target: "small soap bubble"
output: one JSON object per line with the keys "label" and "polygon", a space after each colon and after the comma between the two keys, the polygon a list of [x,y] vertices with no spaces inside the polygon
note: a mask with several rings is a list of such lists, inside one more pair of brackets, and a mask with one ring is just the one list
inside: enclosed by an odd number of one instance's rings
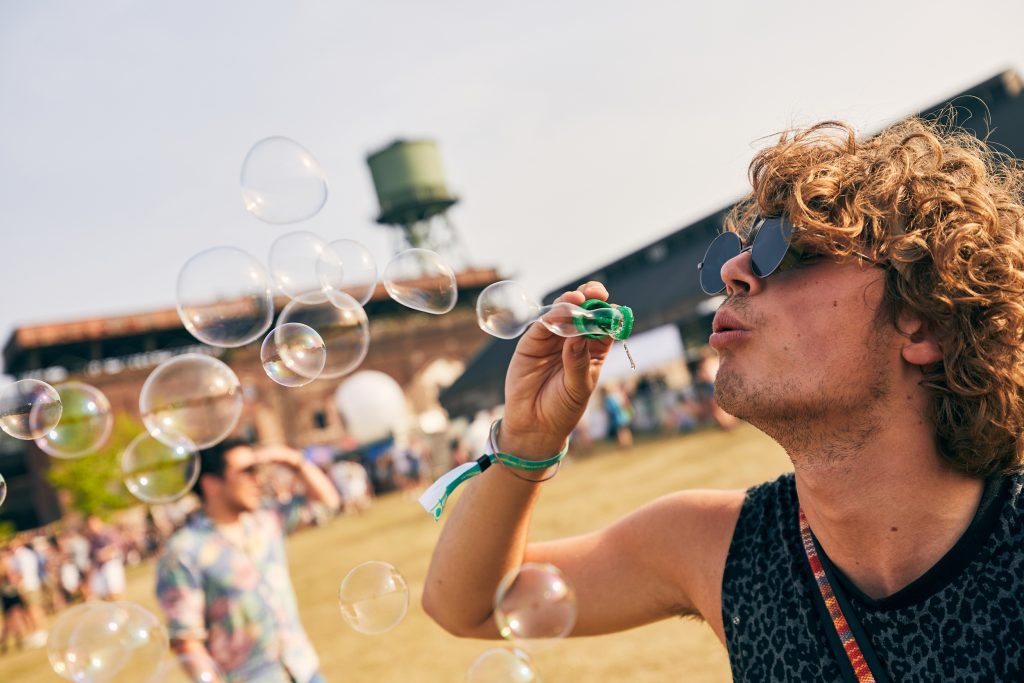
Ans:
{"label": "small soap bubble", "polygon": [[277,327],[266,336],[261,348],[261,360],[266,374],[276,383],[289,387],[304,386],[320,376],[325,366],[327,355],[323,340],[317,332],[308,326],[300,323],[287,323]]}
{"label": "small soap bubble", "polygon": [[355,240],[341,239],[329,243],[317,263],[317,272],[322,288],[342,291],[348,294],[361,305],[365,305],[372,297],[376,287],[378,276],[376,262],[367,248]]}
{"label": "small soap bubble", "polygon": [[6,498],[7,492],[7,485],[5,480],[2,474],[0,474],[0,505],[4,505],[3,504]]}
{"label": "small soap bubble", "polygon": [[275,284],[282,293],[291,298],[307,293],[324,290],[318,274],[318,263],[323,256],[330,262],[336,261],[337,257],[332,254],[326,242],[314,233],[307,231],[295,231],[278,237],[271,245],[268,257],[269,268]]}
{"label": "small soap bubble", "polygon": [[496,647],[487,650],[477,657],[471,665],[467,675],[467,683],[538,683],[541,679],[530,656],[520,648]]}
{"label": "small soap bubble", "polygon": [[434,314],[442,314],[448,312],[455,306],[457,299],[457,289],[455,273],[436,252],[420,248],[414,248],[403,251],[392,258],[384,269],[382,280],[390,296],[399,303],[413,309]]}
{"label": "small soap bubble", "polygon": [[328,192],[325,174],[314,156],[300,144],[286,137],[272,136],[257,142],[250,150],[244,160],[241,171],[242,194],[245,208],[255,216],[268,223],[281,224],[297,222],[310,218],[319,212],[327,200]]}
{"label": "small soap bubble", "polygon": [[153,676],[148,679],[145,683],[223,683],[227,678],[210,656],[204,654],[188,653],[182,653],[163,659]]}
{"label": "small soap bubble", "polygon": [[163,504],[179,499],[190,491],[199,475],[200,465],[199,456],[195,445],[185,437],[164,432],[159,440],[149,433],[141,434],[131,441],[122,454],[121,465],[125,485],[133,496],[146,503],[153,504]]}
{"label": "small soap bubble", "polygon": [[500,281],[490,285],[481,292],[476,303],[478,325],[487,333],[502,339],[513,339],[523,333],[539,314],[540,304],[528,294],[521,284],[511,281]]}
{"label": "small soap bubble", "polygon": [[269,274],[260,262],[248,253],[233,247],[215,247],[196,254],[187,261],[179,273],[177,284],[177,311],[186,329],[201,342],[218,347],[238,347],[249,343],[261,336],[271,325],[274,312],[272,284]]}
{"label": "small soap bubble", "polygon": [[291,323],[300,323],[313,329],[322,339],[326,352],[326,362],[318,378],[335,379],[352,372],[363,362],[368,351],[370,339],[368,318],[362,306],[345,292],[330,290],[325,292],[312,292],[296,297],[283,308],[278,319],[279,327]]}
{"label": "small soap bubble", "polygon": [[542,642],[566,637],[575,625],[577,610],[576,595],[560,570],[552,564],[526,563],[508,573],[500,583],[495,596],[495,618],[502,637],[526,645],[536,645]]}
{"label": "small soap bubble", "polygon": [[180,437],[184,437],[200,449],[209,447],[225,439],[234,428],[241,414],[243,399],[240,382],[234,372],[223,362],[206,355],[191,353],[174,357],[156,367],[146,380],[140,394],[140,412],[146,428],[157,438],[172,446],[179,443]]}
{"label": "small soap bubble", "polygon": [[62,415],[58,424],[35,440],[36,445],[47,454],[55,457],[69,459],[82,457],[95,451],[105,443],[111,432],[113,424],[113,414],[110,403],[102,391],[90,385],[78,382],[66,382],[55,386],[62,404]]}
{"label": "small soap bubble", "polygon": [[62,413],[62,407],[59,394],[53,387],[42,381],[31,379],[24,379],[7,385],[0,389],[0,428],[9,435],[22,440],[33,440],[52,430],[59,423]]}
{"label": "small soap bubble", "polygon": [[352,569],[342,581],[339,590],[339,605],[342,616],[353,629],[361,633],[373,635],[384,633],[394,627],[404,618],[409,606],[409,589],[405,578],[390,564],[378,561],[370,561],[361,564]]}

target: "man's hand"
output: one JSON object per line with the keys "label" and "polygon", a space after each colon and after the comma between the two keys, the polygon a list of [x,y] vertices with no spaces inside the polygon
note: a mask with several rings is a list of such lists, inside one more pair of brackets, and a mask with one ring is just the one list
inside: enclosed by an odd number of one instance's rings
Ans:
{"label": "man's hand", "polygon": [[257,463],[264,465],[269,465],[276,464],[286,466],[294,470],[296,470],[302,466],[304,460],[302,454],[298,451],[292,448],[285,446],[266,446],[256,449],[255,454]]}
{"label": "man's hand", "polygon": [[[592,339],[584,337],[564,338],[554,334],[540,324],[534,324],[520,340],[508,369],[505,388],[505,416],[503,420],[500,441],[501,450],[522,457],[547,458],[561,450],[567,437],[581,418],[596,384],[603,363],[613,343],[611,338]],[[589,299],[607,300],[608,292],[600,282],[588,282],[575,291],[564,294],[556,300],[579,304]]]}

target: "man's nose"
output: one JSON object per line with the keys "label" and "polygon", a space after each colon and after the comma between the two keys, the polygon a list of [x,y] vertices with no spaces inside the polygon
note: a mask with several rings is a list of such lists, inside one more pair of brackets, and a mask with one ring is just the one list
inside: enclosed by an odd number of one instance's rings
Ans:
{"label": "man's nose", "polygon": [[759,293],[764,287],[763,279],[754,274],[752,268],[752,254],[750,248],[743,250],[736,256],[725,262],[721,269],[721,277],[726,286],[726,295],[731,296],[739,293],[749,296]]}

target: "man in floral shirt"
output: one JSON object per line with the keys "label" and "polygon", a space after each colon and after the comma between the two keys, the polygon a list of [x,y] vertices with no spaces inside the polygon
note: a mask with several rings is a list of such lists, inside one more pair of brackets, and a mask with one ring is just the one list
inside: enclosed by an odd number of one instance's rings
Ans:
{"label": "man in floral shirt", "polygon": [[336,511],[340,500],[328,478],[313,464],[304,460],[298,452],[284,447],[254,448],[237,441],[228,441],[201,452],[201,472],[194,489],[203,501],[202,507],[169,540],[158,564],[156,595],[167,616],[173,649],[201,660],[213,659],[227,678],[225,683],[323,683],[318,658],[301,624],[284,549],[284,534],[298,522],[296,504],[261,509],[260,467],[274,463],[292,468],[306,487],[309,497]]}

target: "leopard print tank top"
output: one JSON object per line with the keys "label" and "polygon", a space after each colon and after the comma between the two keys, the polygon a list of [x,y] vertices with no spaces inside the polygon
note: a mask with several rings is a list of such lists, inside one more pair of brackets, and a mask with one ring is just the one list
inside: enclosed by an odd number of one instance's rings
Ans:
{"label": "leopard print tank top", "polygon": [[[828,566],[845,592],[880,661],[893,681],[1024,681],[1024,517],[1021,500],[1022,476],[989,478],[974,520],[953,548],[921,577],[891,596],[874,600],[857,589],[832,564]],[[792,473],[748,490],[729,549],[723,579],[723,617],[728,653],[736,683],[778,681],[842,681],[842,676],[814,602],[820,599],[801,543],[795,482]]]}

